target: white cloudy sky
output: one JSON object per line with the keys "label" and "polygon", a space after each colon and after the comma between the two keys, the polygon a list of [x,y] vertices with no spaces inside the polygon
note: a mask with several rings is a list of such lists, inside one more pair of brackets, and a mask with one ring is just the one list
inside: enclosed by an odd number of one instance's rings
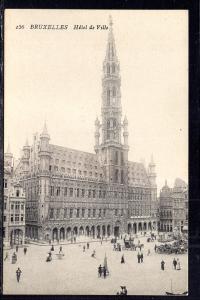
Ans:
{"label": "white cloudy sky", "polygon": [[[101,100],[101,92],[102,64],[105,54],[108,31],[104,30],[88,30],[76,31],[72,29],[74,24],[92,25],[108,24],[108,15],[112,14],[114,25],[114,32],[118,57],[120,61],[122,83],[121,87],[123,116],[126,113],[129,123],[129,160],[138,161],[143,157],[148,164],[152,152],[157,166],[157,177],[158,188],[163,185],[166,178],[171,186],[177,176],[187,181],[188,171],[188,18],[187,11],[167,11],[131,10],[127,11],[67,10],[6,10],[5,37],[5,149],[9,139],[12,152],[15,157],[19,157],[20,150],[25,142],[27,136],[30,143],[34,132],[41,132],[45,117],[51,138],[51,143],[86,151],[93,152],[94,140],[94,123],[96,116],[100,116]],[[65,24],[69,25],[69,30],[29,30],[30,24]],[[25,25],[25,30],[19,30],[15,28],[20,24]]]}

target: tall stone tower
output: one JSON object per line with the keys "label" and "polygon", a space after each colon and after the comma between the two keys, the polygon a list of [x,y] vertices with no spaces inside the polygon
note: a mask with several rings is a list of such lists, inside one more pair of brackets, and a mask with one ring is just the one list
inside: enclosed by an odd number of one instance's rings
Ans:
{"label": "tall stone tower", "polygon": [[[95,150],[104,169],[104,175],[108,183],[116,183],[125,184],[127,183],[128,165],[128,122],[126,116],[122,125],[121,119],[122,115],[121,100],[121,93],[120,89],[121,85],[120,71],[120,67],[116,52],[115,42],[113,32],[113,24],[110,16],[109,23],[109,29],[107,45],[106,54],[103,64],[102,93],[102,106],[101,110],[102,118],[102,125],[97,118],[95,122]],[[122,129],[124,129],[123,135],[124,139],[124,143],[122,145]],[[101,134],[99,133],[101,128]]]}

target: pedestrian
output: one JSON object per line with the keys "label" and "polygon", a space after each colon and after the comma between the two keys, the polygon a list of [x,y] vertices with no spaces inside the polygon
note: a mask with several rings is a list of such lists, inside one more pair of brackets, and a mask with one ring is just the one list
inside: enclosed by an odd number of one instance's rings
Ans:
{"label": "pedestrian", "polygon": [[51,251],[54,251],[54,246],[52,244]]}
{"label": "pedestrian", "polygon": [[140,263],[140,256],[139,251],[137,255],[138,263]]}
{"label": "pedestrian", "polygon": [[102,273],[102,268],[101,263],[98,268],[98,276],[101,277]]}
{"label": "pedestrian", "polygon": [[74,244],[76,241],[76,237],[74,237]]}
{"label": "pedestrian", "polygon": [[161,270],[163,270],[164,272],[165,267],[165,263],[162,259],[161,264]]}
{"label": "pedestrian", "polygon": [[123,254],[121,258],[121,263],[125,263],[124,254]]}
{"label": "pedestrian", "polygon": [[7,251],[4,259],[4,262],[7,258],[8,260],[8,253]]}
{"label": "pedestrian", "polygon": [[157,250],[157,245],[155,243],[154,249],[156,253]]}
{"label": "pedestrian", "polygon": [[87,243],[87,249],[89,249],[89,243]]}
{"label": "pedestrian", "polygon": [[28,248],[24,247],[24,255],[26,255],[27,249]]}
{"label": "pedestrian", "polygon": [[106,277],[106,267],[104,265],[103,270],[104,280]]}
{"label": "pedestrian", "polygon": [[16,270],[17,282],[19,282],[20,278],[22,272],[18,266],[17,272]]}
{"label": "pedestrian", "polygon": [[175,270],[176,270],[177,262],[175,258],[173,260],[173,265]]}
{"label": "pedestrian", "polygon": [[151,255],[150,254],[150,249],[148,249],[147,256]]}
{"label": "pedestrian", "polygon": [[16,245],[16,252],[18,252],[18,245]]}
{"label": "pedestrian", "polygon": [[62,251],[62,246],[60,246],[59,251],[60,254]]}
{"label": "pedestrian", "polygon": [[181,270],[180,260],[177,258],[177,270]]}
{"label": "pedestrian", "polygon": [[51,244],[51,240],[49,238],[49,246]]}
{"label": "pedestrian", "polygon": [[141,262],[142,264],[143,262],[143,254],[142,252],[140,256]]}
{"label": "pedestrian", "polygon": [[85,252],[85,244],[83,247],[83,252]]}

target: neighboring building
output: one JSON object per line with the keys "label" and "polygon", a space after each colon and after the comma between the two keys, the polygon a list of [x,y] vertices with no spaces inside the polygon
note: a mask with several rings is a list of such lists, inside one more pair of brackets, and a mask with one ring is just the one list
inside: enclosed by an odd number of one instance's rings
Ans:
{"label": "neighboring building", "polygon": [[89,153],[50,144],[50,136],[47,130],[46,122],[40,136],[34,135],[33,145],[29,146],[27,141],[23,149],[23,154],[15,172],[26,191],[26,236],[35,239],[62,239],[69,238],[73,235],[108,236],[113,235],[118,236],[124,232],[135,233],[139,231],[146,231],[156,229],[157,225],[157,193],[155,164],[152,158],[147,171],[142,163],[128,161],[128,121],[126,117],[122,120],[121,93],[120,88],[121,82],[119,62],[117,58],[112,26],[112,21],[110,21],[106,54],[103,64],[102,93],[102,124],[97,118],[95,122],[95,153]]}
{"label": "neighboring building", "polygon": [[23,244],[25,236],[25,196],[24,191],[22,187],[19,183],[14,182],[13,173],[13,158],[8,146],[8,149],[4,157],[4,206],[3,229],[3,242],[5,246],[8,246],[16,244]]}
{"label": "neighboring building", "polygon": [[187,226],[188,214],[188,188],[186,183],[182,180],[177,178],[175,181],[175,183],[173,188],[169,188],[167,184],[167,182],[165,182],[165,186],[161,189],[160,194],[160,223],[159,225],[160,231],[168,232],[173,231],[182,232],[185,226]]}

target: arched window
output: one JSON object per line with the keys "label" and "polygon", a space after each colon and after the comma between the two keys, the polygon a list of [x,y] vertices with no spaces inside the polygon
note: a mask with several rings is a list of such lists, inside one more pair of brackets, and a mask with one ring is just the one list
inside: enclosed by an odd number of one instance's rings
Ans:
{"label": "arched window", "polygon": [[110,106],[110,89],[108,89],[107,92],[107,105]]}
{"label": "arched window", "polygon": [[113,97],[116,97],[116,87],[114,86],[112,90]]}
{"label": "arched window", "polygon": [[111,65],[107,64],[107,74],[110,74],[110,66]]}
{"label": "arched window", "polygon": [[118,182],[118,177],[119,171],[117,170],[119,169],[115,170],[115,182]]}
{"label": "arched window", "polygon": [[124,173],[122,169],[121,171],[121,184],[125,183],[124,182]]}
{"label": "arched window", "polygon": [[118,151],[116,151],[115,154],[115,163],[118,164]]}
{"label": "arched window", "polygon": [[115,64],[112,64],[112,73],[115,73]]}

